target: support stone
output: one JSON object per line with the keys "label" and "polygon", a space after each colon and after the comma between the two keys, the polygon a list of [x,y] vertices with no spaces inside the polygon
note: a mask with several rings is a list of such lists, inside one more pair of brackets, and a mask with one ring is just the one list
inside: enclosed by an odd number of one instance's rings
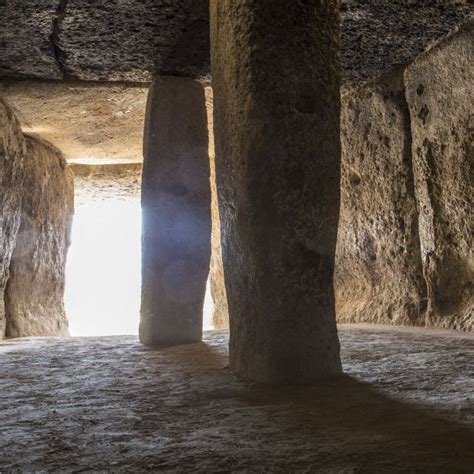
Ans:
{"label": "support stone", "polygon": [[321,378],[342,373],[335,317],[333,279],[340,196],[340,85],[337,58],[339,27],[338,4],[336,0],[311,0],[304,2],[242,0],[211,0],[211,56],[214,96],[214,126],[216,145],[216,172],[220,211],[224,269],[230,319],[230,366],[239,377],[266,383],[310,383]]}
{"label": "support stone", "polygon": [[24,162],[25,176],[22,188],[23,197],[21,210],[20,225],[10,263],[10,274],[5,292],[6,336],[12,338],[38,336],[68,336],[68,324],[64,304],[65,277],[67,253],[69,248],[74,207],[74,184],[73,175],[61,152],[49,143],[37,137],[25,135],[26,153]]}
{"label": "support stone", "polygon": [[411,116],[412,150],[416,195],[419,211],[419,225],[423,270],[426,283],[428,304],[426,322],[430,326],[469,331],[474,330],[474,254],[472,244],[473,174],[474,152],[474,118],[472,110],[474,99],[474,70],[471,63],[474,53],[474,19],[433,45],[407,68],[404,75],[407,100]]}
{"label": "support stone", "polygon": [[412,164],[410,119],[403,83],[403,70],[397,70],[376,80],[345,88],[342,95],[341,128],[342,158],[341,207],[335,277],[337,321],[341,323],[364,323],[410,325],[424,325],[426,304],[426,293],[421,262],[420,243],[418,228],[418,213],[416,205]]}
{"label": "support stone", "polygon": [[141,316],[139,333],[142,343],[153,346],[196,342],[202,339],[202,313],[207,279],[209,271],[211,230],[207,116],[204,87],[193,79],[168,76],[155,78],[149,92],[145,123],[143,180],[142,185],[143,230],[142,243],[142,293]]}
{"label": "support stone", "polygon": [[21,210],[24,191],[25,172],[26,144],[20,125],[8,103],[0,98],[0,341],[5,336],[6,328],[6,321],[4,297],[6,288],[10,273],[11,258],[14,250],[21,221]]}

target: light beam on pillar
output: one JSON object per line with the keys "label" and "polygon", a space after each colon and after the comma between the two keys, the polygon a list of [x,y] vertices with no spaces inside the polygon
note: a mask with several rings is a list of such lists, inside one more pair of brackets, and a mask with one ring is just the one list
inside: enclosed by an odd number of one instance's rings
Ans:
{"label": "light beam on pillar", "polygon": [[143,229],[142,234],[142,296],[139,335],[142,342],[147,345],[169,345],[201,341],[202,332],[203,306],[209,269],[211,229],[210,204],[211,200],[209,176],[208,135],[204,88],[200,83],[188,78],[161,76],[154,81],[149,92],[145,122],[144,159],[142,190]]}

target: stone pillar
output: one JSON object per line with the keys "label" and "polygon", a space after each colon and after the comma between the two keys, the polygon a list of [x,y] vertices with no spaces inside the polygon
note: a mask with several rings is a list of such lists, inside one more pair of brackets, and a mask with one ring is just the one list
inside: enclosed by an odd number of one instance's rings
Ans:
{"label": "stone pillar", "polygon": [[14,250],[21,221],[21,209],[25,189],[24,185],[26,174],[25,168],[26,148],[26,143],[19,123],[10,107],[4,100],[0,98],[0,341],[4,338],[6,330],[5,299],[5,292],[10,273],[11,258]]}
{"label": "stone pillar", "polygon": [[188,78],[163,76],[156,79],[150,88],[146,112],[144,146],[144,160],[142,190],[143,228],[142,243],[142,296],[140,330],[140,340],[147,345],[169,345],[200,341],[202,334],[202,312],[209,269],[211,225],[207,119],[204,88],[200,83]]}
{"label": "stone pillar", "polygon": [[214,98],[214,123],[217,185],[219,196],[224,269],[230,320],[230,366],[239,377],[266,383],[310,383],[320,378],[339,374],[341,370],[335,315],[333,279],[340,196],[340,84],[337,57],[339,30],[338,0],[310,0],[303,2],[280,0],[265,2],[258,0],[211,0],[211,56]]}

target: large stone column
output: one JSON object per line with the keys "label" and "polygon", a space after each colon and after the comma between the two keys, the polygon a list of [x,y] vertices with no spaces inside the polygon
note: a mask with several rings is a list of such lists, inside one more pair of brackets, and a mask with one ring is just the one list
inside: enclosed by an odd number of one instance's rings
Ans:
{"label": "large stone column", "polygon": [[214,97],[214,126],[216,145],[216,171],[220,210],[224,268],[230,319],[230,362],[232,370],[241,377],[267,383],[310,383],[320,378],[341,373],[341,366],[335,316],[333,277],[339,208],[340,164],[340,90],[337,57],[339,29],[338,0],[309,0],[302,2],[279,0],[268,2],[257,0],[211,0],[211,55]]}
{"label": "large stone column", "polygon": [[142,296],[140,330],[140,340],[147,345],[162,345],[186,343],[200,341],[202,333],[202,314],[206,283],[209,271],[211,226],[210,211],[210,194],[207,121],[204,90],[203,85],[189,78],[162,76],[154,81],[149,92],[145,125],[142,195],[143,221],[142,252]]}

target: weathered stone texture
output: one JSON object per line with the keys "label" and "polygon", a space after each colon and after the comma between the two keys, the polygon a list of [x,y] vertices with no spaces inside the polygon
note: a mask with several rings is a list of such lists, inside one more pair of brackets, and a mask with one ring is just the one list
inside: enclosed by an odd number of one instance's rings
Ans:
{"label": "weathered stone texture", "polygon": [[59,151],[46,142],[30,136],[26,136],[27,151],[25,161],[25,179],[23,183],[23,199],[21,211],[21,222],[10,264],[10,274],[5,292],[6,332],[7,337],[68,335],[67,321],[64,309],[63,299],[65,280],[65,267],[73,210],[73,178],[66,162]]}
{"label": "weathered stone texture", "polygon": [[[197,76],[209,74],[209,27],[208,0],[7,0],[0,3],[0,76],[58,79],[69,76],[87,80],[117,80],[149,82],[155,74],[168,74]],[[374,78],[396,66],[408,64],[432,42],[472,16],[473,5],[467,0],[343,0],[341,4],[342,22],[342,68],[344,81],[350,81]]]}
{"label": "weathered stone texture", "polygon": [[411,114],[413,145],[412,145],[417,198],[420,215],[420,234],[423,264],[429,299],[428,322],[434,326],[471,330],[474,322],[473,305],[474,259],[472,245],[473,174],[472,169],[474,157],[474,116],[473,112],[474,96],[474,22],[470,22],[434,46],[416,60],[405,72],[406,94]]}
{"label": "weathered stone texture", "polygon": [[71,164],[70,168],[74,176],[74,190],[75,206],[81,206],[93,202],[98,202],[114,200],[131,200],[140,199],[141,193],[142,163],[129,163],[126,164],[88,165],[80,164]]}
{"label": "weathered stone texture", "polygon": [[335,285],[336,289],[337,317],[339,322],[366,322],[386,324],[423,325],[426,302],[418,233],[418,217],[414,194],[411,149],[410,119],[404,96],[403,71],[398,71],[381,80],[343,91],[341,122],[342,162],[341,209],[339,228]]}
{"label": "weathered stone texture", "polygon": [[[474,52],[473,26],[470,22],[436,44],[406,69],[397,69],[378,80],[356,86],[347,86],[343,89],[341,126],[343,154],[342,159],[341,208],[335,281],[338,321],[428,326],[471,331],[473,324],[472,192],[473,134],[472,93]],[[214,287],[224,287],[223,272],[213,272]],[[226,321],[225,305],[215,309],[221,320]]]}
{"label": "weathered stone texture", "polygon": [[143,227],[142,250],[142,297],[140,331],[140,340],[147,345],[174,344],[200,341],[202,333],[203,307],[210,258],[211,220],[210,212],[211,198],[209,177],[208,136],[205,92],[203,85],[191,79],[167,76],[156,78],[150,90],[145,121],[144,160],[142,187]]}
{"label": "weathered stone texture", "polygon": [[157,74],[169,74],[193,76],[206,75],[209,70],[209,13],[208,0],[94,0],[75,0],[69,2],[59,26],[58,37],[59,48],[64,52],[63,65],[66,73],[85,80],[104,80],[149,81]]}
{"label": "weathered stone texture", "polygon": [[466,0],[343,0],[341,8],[342,28],[341,62],[344,82],[374,79],[396,67],[405,66],[411,62],[433,42],[473,16],[473,5]]}
{"label": "weathered stone texture", "polygon": [[52,39],[54,24],[57,17],[60,0],[7,0],[0,3],[0,76],[27,77],[33,77],[47,79],[62,79],[61,69],[56,59],[54,45]]}
{"label": "weathered stone texture", "polygon": [[26,154],[26,144],[20,126],[8,104],[0,98],[0,220],[0,339],[4,337],[6,325],[4,301],[4,294],[9,275],[10,260],[14,249],[20,222],[20,217],[23,194],[23,183],[25,175],[24,163]]}
{"label": "weathered stone texture", "polygon": [[232,370],[241,377],[271,383],[308,382],[341,372],[332,285],[339,204],[340,157],[339,122],[339,73],[336,59],[338,44],[339,16],[336,1],[289,2],[282,0],[272,2],[213,0],[211,4],[211,55],[213,80],[217,186],[218,190],[223,260],[231,328],[230,363]]}
{"label": "weathered stone texture", "polygon": [[5,80],[0,82],[0,95],[4,96],[12,106],[24,132],[38,135],[61,150],[68,162],[83,163],[101,163],[105,164],[114,163],[141,162],[143,157],[143,127],[148,86],[135,87],[118,83],[88,83],[75,81],[61,82],[53,81]]}
{"label": "weathered stone texture", "polygon": [[218,203],[218,197],[215,170],[216,166],[215,161],[215,151],[213,127],[213,93],[211,87],[206,87],[206,105],[208,117],[209,143],[210,176],[211,186],[211,218],[212,222],[211,243],[211,258],[209,278],[212,302],[212,323],[215,329],[224,329],[229,327],[227,298],[222,257],[220,219]]}

